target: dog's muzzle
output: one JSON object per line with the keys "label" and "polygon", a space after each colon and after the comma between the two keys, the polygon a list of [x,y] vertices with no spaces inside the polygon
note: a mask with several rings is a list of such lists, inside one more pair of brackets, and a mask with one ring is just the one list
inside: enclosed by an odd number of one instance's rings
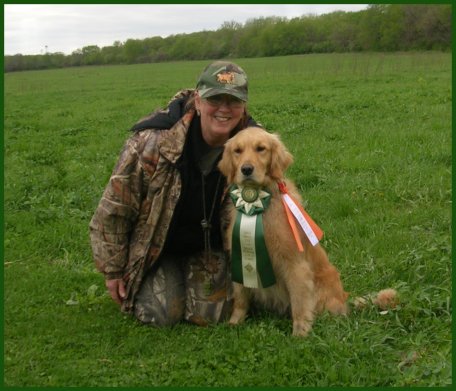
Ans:
{"label": "dog's muzzle", "polygon": [[241,169],[241,173],[245,176],[247,177],[251,175],[252,174],[254,170],[254,166],[246,163],[247,164],[242,165]]}

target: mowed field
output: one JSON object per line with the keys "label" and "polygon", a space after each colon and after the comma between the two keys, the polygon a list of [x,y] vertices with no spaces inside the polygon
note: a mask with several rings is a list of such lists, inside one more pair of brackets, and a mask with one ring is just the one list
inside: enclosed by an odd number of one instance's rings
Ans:
{"label": "mowed field", "polygon": [[4,74],[4,385],[9,386],[229,386],[442,386],[452,384],[451,339],[452,292],[451,277],[451,171],[452,167],[451,124],[452,116],[451,53],[334,54],[234,60],[250,75],[250,113],[269,130],[278,133],[296,159],[288,174],[297,183],[310,214],[326,233],[322,241],[353,299],[389,287],[397,289],[401,304],[385,312],[370,305],[361,310],[353,309],[348,317],[319,316],[308,338],[302,339],[291,337],[291,321],[266,312],[255,313],[240,327],[224,325],[201,328],[184,323],[165,329],[147,328],[120,312],[105,291],[103,278],[93,266],[87,227],[130,129],[137,119],[166,104],[178,89],[194,87],[197,77],[207,61],[82,68]]}

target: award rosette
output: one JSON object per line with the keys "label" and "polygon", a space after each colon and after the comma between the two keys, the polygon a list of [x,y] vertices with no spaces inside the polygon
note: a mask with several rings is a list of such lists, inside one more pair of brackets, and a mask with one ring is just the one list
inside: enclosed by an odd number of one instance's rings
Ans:
{"label": "award rosette", "polygon": [[232,270],[232,280],[236,282],[240,283],[249,288],[265,288],[272,285],[276,282],[271,262],[264,239],[263,220],[262,214],[267,208],[269,204],[271,196],[268,192],[252,186],[235,186],[230,187],[230,196],[237,211],[236,218],[232,234],[232,252],[231,256]]}

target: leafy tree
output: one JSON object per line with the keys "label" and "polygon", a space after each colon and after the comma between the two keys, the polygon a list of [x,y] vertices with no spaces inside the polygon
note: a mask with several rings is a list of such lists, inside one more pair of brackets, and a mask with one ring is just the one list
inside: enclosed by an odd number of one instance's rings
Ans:
{"label": "leafy tree", "polygon": [[82,64],[85,65],[95,65],[100,64],[102,63],[101,58],[101,49],[96,45],[88,45],[90,46],[83,47],[82,50]]}
{"label": "leafy tree", "polygon": [[101,55],[103,63],[104,64],[121,64],[126,62],[124,53],[123,48],[123,44],[119,41],[115,41],[113,45],[104,47],[101,50]]}
{"label": "leafy tree", "polygon": [[125,57],[126,62],[132,64],[130,63],[140,62],[139,59],[147,55],[146,47],[143,40],[135,39],[128,39],[123,46],[123,50]]}
{"label": "leafy tree", "polygon": [[404,21],[404,15],[403,8],[400,6],[393,5],[384,10],[384,15],[385,15],[382,19],[380,25],[380,34],[379,49],[387,51],[394,51],[403,49],[403,45],[401,43],[401,39],[404,35],[406,28]]}

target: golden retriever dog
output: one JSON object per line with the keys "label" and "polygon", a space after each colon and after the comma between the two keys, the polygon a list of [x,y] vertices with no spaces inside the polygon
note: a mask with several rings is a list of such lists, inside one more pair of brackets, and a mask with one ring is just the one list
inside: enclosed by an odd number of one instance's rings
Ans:
{"label": "golden retriever dog", "polygon": [[[306,336],[310,331],[316,314],[325,310],[333,314],[346,314],[348,293],[344,291],[338,272],[334,266],[329,262],[327,254],[320,244],[312,245],[306,235],[300,230],[300,238],[303,245],[303,251],[299,251],[288,220],[278,183],[285,183],[291,197],[301,202],[301,198],[294,184],[284,177],[284,172],[294,159],[277,136],[257,127],[252,127],[241,131],[227,142],[219,166],[220,171],[226,176],[229,184],[243,185],[247,184],[266,191],[271,194],[270,202],[263,214],[264,241],[270,258],[276,281],[274,285],[267,288],[248,288],[239,283],[233,282],[233,291],[234,301],[232,314],[229,323],[238,325],[246,318],[251,300],[281,314],[291,312],[293,323],[293,336]],[[230,225],[226,232],[227,240],[231,245],[231,234],[237,212],[233,204],[230,213]]]}

